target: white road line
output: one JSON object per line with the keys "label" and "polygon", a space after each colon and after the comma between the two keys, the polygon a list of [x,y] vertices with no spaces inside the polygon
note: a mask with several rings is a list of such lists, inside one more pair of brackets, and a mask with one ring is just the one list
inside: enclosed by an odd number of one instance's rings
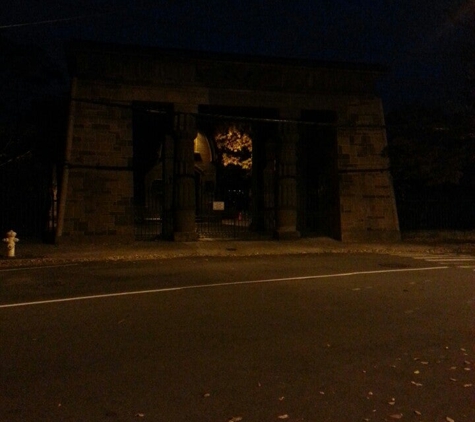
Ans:
{"label": "white road line", "polygon": [[74,266],[79,265],[76,263],[72,263],[68,264],[62,264],[50,265],[46,265],[30,267],[26,267],[8,268],[4,269],[0,268],[0,272],[15,271],[27,270],[49,268],[63,267],[70,266]]}
{"label": "white road line", "polygon": [[438,258],[428,258],[425,260],[430,262],[434,261],[450,262],[475,261],[475,258],[449,258],[442,257]]}
{"label": "white road line", "polygon": [[327,278],[346,277],[361,275],[366,275],[390,273],[427,271],[447,269],[450,267],[444,266],[438,267],[414,268],[368,271],[319,275],[296,277],[281,278],[245,281],[241,281],[225,283],[218,283],[199,285],[192,285],[176,287],[137,291],[124,292],[96,295],[84,296],[47,300],[0,305],[0,309],[27,306],[78,301],[106,298],[137,295],[162,293],[167,292],[187,290],[207,288],[235,286],[244,285],[269,283],[287,281],[298,281]]}
{"label": "white road line", "polygon": [[409,257],[416,259],[439,258],[437,257],[467,257],[467,256],[452,254],[424,254],[418,255],[406,254],[402,256]]}

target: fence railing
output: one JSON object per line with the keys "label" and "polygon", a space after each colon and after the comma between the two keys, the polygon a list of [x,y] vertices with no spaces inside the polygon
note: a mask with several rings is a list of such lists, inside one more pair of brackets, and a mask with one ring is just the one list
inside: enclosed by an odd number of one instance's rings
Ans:
{"label": "fence railing", "polygon": [[399,222],[401,231],[416,230],[459,230],[463,231],[475,229],[475,198],[467,197],[463,198],[431,199],[413,199],[399,200],[397,203]]}
{"label": "fence railing", "polygon": [[[19,233],[19,237],[28,237],[40,239],[52,239],[55,227],[57,200],[46,173],[37,167],[32,159],[9,163],[0,167],[0,235],[11,229]],[[459,195],[403,199],[396,200],[401,231],[428,230],[458,230],[462,231],[475,230],[475,194]],[[203,195],[197,215],[197,231],[201,238],[261,239],[270,237],[275,227],[275,212],[272,206],[262,208],[259,213],[252,213],[249,207],[233,206],[231,201],[227,202],[223,210],[213,209],[214,195]],[[161,238],[164,232],[171,232],[163,226],[172,222],[170,216],[164,215],[160,202],[151,207],[136,209],[136,240]]]}
{"label": "fence railing", "polygon": [[5,232],[12,229],[18,233],[19,237],[37,238],[50,241],[53,237],[55,226],[56,210],[57,206],[55,193],[51,190],[51,184],[44,169],[38,168],[38,164],[32,157],[4,164],[0,168],[0,231]]}
{"label": "fence railing", "polygon": [[254,239],[259,240],[271,238],[275,226],[274,209],[271,207],[264,207],[258,211],[251,212],[249,201],[239,200],[235,193],[231,192],[223,197],[224,201],[215,201],[214,193],[210,192],[202,196],[201,201],[197,215],[197,231],[200,238],[211,238],[234,239],[250,240]]}

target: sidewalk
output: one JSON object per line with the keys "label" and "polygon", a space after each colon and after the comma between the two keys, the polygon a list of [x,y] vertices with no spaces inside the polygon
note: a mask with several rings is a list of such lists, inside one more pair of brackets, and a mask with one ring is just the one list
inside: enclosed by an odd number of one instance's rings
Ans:
{"label": "sidewalk", "polygon": [[7,258],[7,252],[6,245],[1,244],[0,261],[0,269],[12,267],[54,265],[75,262],[122,261],[156,260],[189,257],[198,257],[277,255],[303,254],[344,253],[415,254],[420,253],[450,253],[475,255],[475,233],[472,239],[471,235],[462,238],[454,237],[425,236],[407,239],[396,243],[344,243],[328,238],[308,238],[291,241],[272,241],[206,240],[193,242],[139,241],[128,244],[97,244],[55,245],[21,241],[16,244],[16,258]]}

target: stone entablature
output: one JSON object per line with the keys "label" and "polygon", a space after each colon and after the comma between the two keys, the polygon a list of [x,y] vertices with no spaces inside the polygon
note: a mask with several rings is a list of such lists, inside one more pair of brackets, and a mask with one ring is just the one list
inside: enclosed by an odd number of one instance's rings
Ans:
{"label": "stone entablature", "polygon": [[325,62],[247,57],[226,54],[214,55],[189,51],[172,51],[151,49],[109,45],[97,47],[92,43],[74,43],[70,46],[74,51],[74,72],[82,79],[97,79],[106,80],[110,83],[133,84],[144,86],[155,86],[204,87],[208,89],[214,89],[289,92],[296,93],[327,93],[348,95],[355,94],[361,95],[374,93],[374,83],[383,69],[372,65]]}

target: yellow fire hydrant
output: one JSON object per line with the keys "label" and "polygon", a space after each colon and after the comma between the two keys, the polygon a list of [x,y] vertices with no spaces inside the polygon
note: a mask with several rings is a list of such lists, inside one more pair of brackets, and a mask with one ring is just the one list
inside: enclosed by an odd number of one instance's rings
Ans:
{"label": "yellow fire hydrant", "polygon": [[6,233],[7,237],[3,239],[3,242],[7,243],[7,248],[8,252],[7,256],[10,258],[15,257],[15,245],[19,240],[20,239],[16,238],[17,233],[12,230]]}

